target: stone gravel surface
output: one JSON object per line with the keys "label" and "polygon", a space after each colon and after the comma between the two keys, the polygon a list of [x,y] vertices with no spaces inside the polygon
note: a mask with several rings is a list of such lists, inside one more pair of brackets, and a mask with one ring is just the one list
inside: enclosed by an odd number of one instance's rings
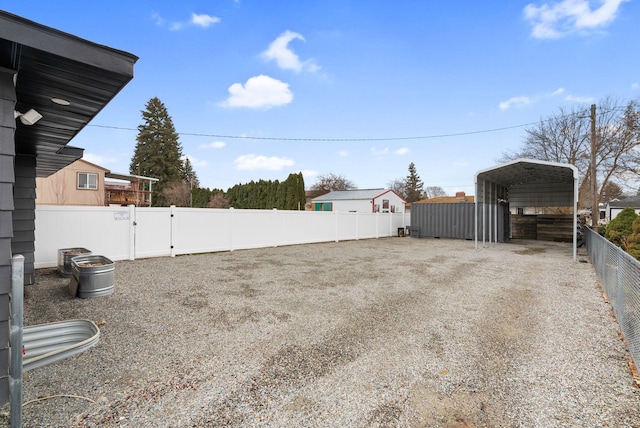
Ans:
{"label": "stone gravel surface", "polygon": [[52,268],[36,271],[36,285],[26,287],[25,325],[79,318],[93,319],[101,329],[100,343],[83,354],[24,374],[23,422],[25,427],[57,426],[186,427],[230,426],[283,427],[640,427],[640,391],[634,384],[625,345],[593,269],[583,254],[574,262],[569,244],[519,241],[476,250],[473,242],[402,237],[272,248],[117,262],[115,294],[91,299],[70,298],[67,278],[60,278]]}

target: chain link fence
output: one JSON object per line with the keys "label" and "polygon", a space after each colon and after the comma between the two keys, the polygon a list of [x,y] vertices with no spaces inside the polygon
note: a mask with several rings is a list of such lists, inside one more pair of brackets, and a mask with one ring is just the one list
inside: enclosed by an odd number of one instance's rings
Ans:
{"label": "chain link fence", "polygon": [[585,227],[585,240],[589,258],[601,282],[607,297],[611,304],[636,367],[640,367],[640,262],[606,239],[590,229]]}

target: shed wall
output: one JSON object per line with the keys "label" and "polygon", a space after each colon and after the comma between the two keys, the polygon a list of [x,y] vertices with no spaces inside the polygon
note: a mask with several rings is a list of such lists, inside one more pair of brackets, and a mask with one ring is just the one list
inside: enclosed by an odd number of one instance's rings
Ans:
{"label": "shed wall", "polygon": [[[476,211],[475,204],[467,203],[413,203],[411,207],[411,229],[414,237],[429,237],[451,239],[464,239],[471,240],[475,239],[475,215]],[[482,241],[482,233],[485,232],[485,239],[489,240],[489,233],[494,237],[497,228],[499,242],[504,242],[506,238],[505,224],[508,225],[508,220],[504,219],[509,213],[501,206],[479,204],[478,211],[479,237]],[[487,226],[482,220],[487,217]]]}
{"label": "shed wall", "polygon": [[351,211],[358,212],[369,213],[373,212],[372,201],[370,200],[338,200],[334,201],[331,201],[332,205],[332,210],[334,211],[347,212]]}

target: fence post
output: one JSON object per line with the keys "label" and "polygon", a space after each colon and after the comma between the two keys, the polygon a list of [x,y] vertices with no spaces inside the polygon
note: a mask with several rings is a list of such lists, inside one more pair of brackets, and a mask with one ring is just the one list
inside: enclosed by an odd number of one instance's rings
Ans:
{"label": "fence post", "polygon": [[280,230],[280,225],[278,221],[278,210],[277,208],[273,208],[274,220],[274,226],[272,229],[274,232],[273,246],[278,248],[278,244],[277,240],[280,235],[281,231]]}
{"label": "fence post", "polygon": [[135,232],[137,224],[136,219],[136,209],[135,205],[129,205],[129,260],[135,260]]}
{"label": "fence post", "polygon": [[233,240],[234,220],[234,208],[230,207],[228,211],[229,211],[229,251],[233,251],[234,249],[233,244]]}
{"label": "fence post", "polygon": [[174,219],[176,206],[171,204],[170,209],[170,257],[175,257],[176,255],[175,249],[174,246]]}

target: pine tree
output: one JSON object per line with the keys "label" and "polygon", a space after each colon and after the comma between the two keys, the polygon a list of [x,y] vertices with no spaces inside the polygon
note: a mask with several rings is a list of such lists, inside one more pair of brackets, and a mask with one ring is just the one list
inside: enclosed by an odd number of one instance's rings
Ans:
{"label": "pine tree", "polygon": [[605,237],[610,241],[624,250],[627,251],[627,245],[629,237],[632,235],[633,231],[632,226],[634,222],[638,217],[633,208],[627,207],[620,212],[606,227]]}
{"label": "pine tree", "polygon": [[415,202],[422,199],[424,192],[423,190],[424,184],[418,175],[415,165],[412,161],[408,168],[409,174],[405,180],[405,192],[406,202],[410,203]]}
{"label": "pine tree", "polygon": [[195,171],[193,168],[189,158],[185,157],[183,162],[182,169],[182,177],[185,182],[190,184],[191,188],[195,189],[199,187],[199,180]]}
{"label": "pine tree", "polygon": [[154,185],[153,206],[165,206],[166,202],[162,190],[174,182],[184,179],[184,166],[182,160],[182,149],[171,118],[165,106],[158,98],[151,98],[142,112],[143,124],[139,125],[136,145],[133,157],[130,164],[130,173],[160,179],[158,183]]}

